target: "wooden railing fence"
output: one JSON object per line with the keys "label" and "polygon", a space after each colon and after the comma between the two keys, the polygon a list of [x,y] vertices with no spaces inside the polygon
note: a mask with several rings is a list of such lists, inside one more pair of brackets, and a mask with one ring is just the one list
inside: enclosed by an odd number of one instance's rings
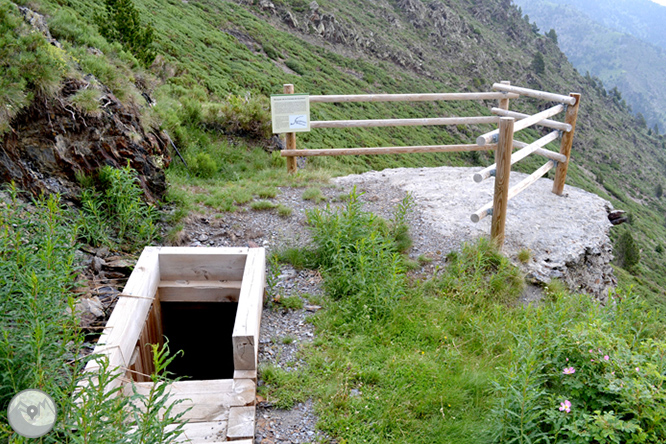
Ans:
{"label": "wooden railing fence", "polygon": [[[580,100],[580,94],[562,95],[514,86],[505,81],[493,85],[494,92],[461,93],[345,95],[309,95],[309,103],[372,102],[467,100],[499,100],[498,107],[491,108],[492,116],[406,119],[310,121],[310,128],[340,128],[451,125],[498,124],[497,129],[479,136],[474,144],[416,146],[315,149],[296,149],[296,133],[286,133],[286,147],[280,154],[287,159],[287,169],[291,174],[297,171],[297,157],[318,156],[361,155],[477,151],[495,151],[495,163],[472,176],[476,183],[495,176],[494,199],[471,215],[471,220],[476,223],[488,215],[492,215],[491,230],[491,239],[500,248],[504,245],[507,202],[523,191],[556,166],[556,172],[552,192],[561,196],[564,188]],[[549,159],[544,165],[509,190],[509,178],[512,165],[531,154],[537,154]],[[510,99],[516,99],[523,96],[559,103],[532,116],[508,110]],[[514,133],[535,125],[539,125],[555,130],[529,144],[514,140]],[[561,137],[560,153],[543,148],[549,143]],[[565,111],[564,123],[549,119]],[[284,86],[284,94],[294,94],[294,86],[289,84]],[[520,149],[513,153],[514,148]]]}

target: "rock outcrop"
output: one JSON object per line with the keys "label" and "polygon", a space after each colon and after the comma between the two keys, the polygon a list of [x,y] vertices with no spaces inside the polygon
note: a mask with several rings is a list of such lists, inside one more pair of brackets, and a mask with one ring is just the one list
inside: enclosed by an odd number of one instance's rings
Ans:
{"label": "rock outcrop", "polygon": [[[534,283],[547,283],[556,278],[562,280],[573,290],[588,293],[604,302],[616,282],[610,262],[612,258],[612,248],[608,235],[612,225],[607,216],[613,208],[609,202],[593,194],[574,187],[566,186],[563,197],[552,193],[552,180],[540,179],[526,191],[509,200],[506,227],[506,241],[503,252],[524,271],[528,280]],[[476,184],[472,178],[479,168],[440,167],[415,169],[404,168],[372,172],[336,179],[337,183],[356,183],[367,188],[397,187],[412,194],[417,208],[439,233],[442,238],[442,252],[445,245],[460,245],[483,236],[489,237],[491,218],[487,217],[477,224],[471,222],[470,215],[492,200],[494,183],[492,179]],[[521,263],[517,258],[518,253],[525,249],[530,251],[531,257],[527,263]],[[511,187],[524,178],[526,174],[511,172]]]}
{"label": "rock outcrop", "polygon": [[[136,106],[124,105],[107,89],[90,76],[82,80],[68,79],[59,93],[55,97],[35,99],[31,106],[21,112],[11,123],[12,130],[0,136],[0,179],[4,182],[14,181],[21,189],[29,191],[35,195],[42,193],[58,193],[66,199],[77,200],[79,187],[76,174],[90,175],[103,166],[123,167],[128,164],[138,172],[140,182],[149,200],[154,200],[162,196],[166,190],[164,168],[170,161],[166,143],[168,137],[158,131],[147,133],[140,123],[140,113]],[[71,103],[70,98],[82,88],[98,88],[100,96],[100,109],[93,113],[83,111]]]}

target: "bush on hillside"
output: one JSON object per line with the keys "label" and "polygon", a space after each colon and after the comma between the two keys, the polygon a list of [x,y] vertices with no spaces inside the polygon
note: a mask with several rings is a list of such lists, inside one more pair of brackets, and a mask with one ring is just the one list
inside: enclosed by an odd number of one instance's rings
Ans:
{"label": "bush on hillside", "polygon": [[149,24],[143,24],[138,11],[131,0],[105,0],[104,4],[105,8],[103,14],[99,15],[96,19],[100,32],[107,40],[121,43],[126,50],[134,55],[144,66],[148,66],[154,61],[156,54],[153,44],[154,38],[154,32],[153,27]]}

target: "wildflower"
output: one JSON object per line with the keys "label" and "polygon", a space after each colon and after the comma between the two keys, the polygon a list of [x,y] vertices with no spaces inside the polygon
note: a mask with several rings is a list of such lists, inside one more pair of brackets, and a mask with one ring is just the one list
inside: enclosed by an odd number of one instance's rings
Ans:
{"label": "wildflower", "polygon": [[604,358],[604,360],[608,361],[610,358],[608,355],[605,355]]}
{"label": "wildflower", "polygon": [[563,374],[567,375],[575,373],[575,371],[574,367],[568,367],[563,369]]}
{"label": "wildflower", "polygon": [[590,348],[589,353],[593,353],[594,352],[592,348],[591,350]]}
{"label": "wildflower", "polygon": [[637,366],[635,370],[637,371],[635,372],[637,372],[641,371],[640,370],[639,366],[638,368]]}
{"label": "wildflower", "polygon": [[571,404],[569,400],[565,400],[564,402],[561,402],[561,404],[559,408],[560,411],[564,411],[568,414],[571,410]]}

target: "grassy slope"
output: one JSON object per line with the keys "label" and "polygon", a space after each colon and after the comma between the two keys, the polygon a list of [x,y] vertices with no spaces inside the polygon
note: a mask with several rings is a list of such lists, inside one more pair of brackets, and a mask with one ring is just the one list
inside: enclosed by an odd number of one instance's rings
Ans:
{"label": "grassy slope", "polygon": [[[583,97],[569,183],[593,191],[632,213],[632,228],[643,251],[643,271],[638,280],[655,294],[663,295],[664,260],[654,249],[666,239],[663,216],[666,209],[663,199],[655,198],[655,186],[661,182],[666,165],[664,138],[649,136],[620,103],[577,73],[551,41],[533,32],[514,9],[497,0],[476,3],[461,1],[447,2],[447,20],[438,33],[427,20],[420,29],[412,24],[413,16],[394,1],[358,5],[351,1],[321,2],[320,11],[335,14],[339,26],[387,43],[388,53],[410,54],[425,67],[421,74],[399,66],[382,54],[369,55],[353,47],[330,43],[304,31],[291,29],[278,18],[253,6],[208,0],[186,3],[174,0],[136,0],[137,5],[156,28],[160,56],[149,72],[145,73],[118,47],[103,46],[108,58],[92,57],[84,47],[105,45],[90,24],[100,5],[87,0],[70,0],[64,5],[52,0],[31,3],[49,16],[54,36],[64,41],[66,49],[81,61],[81,66],[107,82],[120,95],[135,80],[147,81],[158,99],[158,106],[146,114],[155,113],[186,152],[209,152],[218,159],[212,179],[193,181],[213,187],[250,176],[275,184],[285,179],[282,171],[270,167],[281,163],[257,150],[241,148],[213,132],[200,129],[207,101],[221,101],[229,94],[260,96],[280,92],[282,83],[294,83],[297,91],[318,93],[401,92],[485,90],[495,81],[507,79],[516,84],[557,92],[580,91]],[[488,128],[412,128],[348,130],[321,130],[299,137],[299,147],[341,147],[468,142]],[[477,103],[397,105],[320,105],[313,108],[313,119],[327,119],[489,114],[487,105]],[[326,158],[310,161],[309,169],[325,168],[335,174],[398,166],[489,164],[490,156],[483,154],[424,155]],[[293,11],[301,24],[306,22],[307,6],[302,0],[280,1],[276,6]],[[537,76],[531,68],[532,58],[538,51],[545,55],[546,72]],[[529,100],[512,104],[517,110],[534,111],[537,105]],[[539,163],[532,159],[517,169],[531,169]],[[187,182],[177,170],[172,176],[175,183]],[[387,16],[394,18],[396,25],[386,28]],[[536,130],[525,133],[527,139],[537,136]]]}

